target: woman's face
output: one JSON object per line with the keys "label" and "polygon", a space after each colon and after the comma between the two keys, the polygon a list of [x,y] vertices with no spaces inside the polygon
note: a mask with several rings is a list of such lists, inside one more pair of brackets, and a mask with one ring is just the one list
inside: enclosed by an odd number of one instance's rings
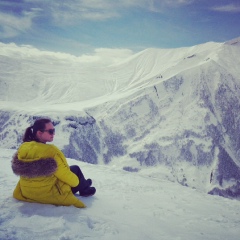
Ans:
{"label": "woman's face", "polygon": [[55,134],[55,130],[53,125],[50,121],[50,123],[45,124],[45,128],[43,132],[41,131],[37,131],[37,138],[38,138],[40,142],[44,143],[48,142],[52,142]]}

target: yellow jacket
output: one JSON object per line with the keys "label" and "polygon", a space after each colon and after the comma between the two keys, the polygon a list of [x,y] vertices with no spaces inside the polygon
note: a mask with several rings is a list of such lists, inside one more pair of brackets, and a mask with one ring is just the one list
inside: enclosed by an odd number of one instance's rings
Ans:
{"label": "yellow jacket", "polygon": [[79,208],[87,207],[71,192],[71,187],[76,187],[79,183],[79,179],[75,174],[71,172],[69,166],[63,153],[55,146],[51,144],[45,144],[33,141],[29,142],[26,142],[22,144],[13,158],[12,163],[12,169],[15,174],[20,176],[20,179],[13,193],[13,197],[21,201],[34,202],[46,204],[63,205],[67,206],[72,205]]}

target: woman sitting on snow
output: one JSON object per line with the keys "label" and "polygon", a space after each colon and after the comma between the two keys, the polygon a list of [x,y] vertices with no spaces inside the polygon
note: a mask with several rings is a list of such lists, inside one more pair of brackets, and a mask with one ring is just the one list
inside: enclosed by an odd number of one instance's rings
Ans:
{"label": "woman sitting on snow", "polygon": [[23,143],[19,148],[12,161],[12,168],[14,173],[20,176],[20,179],[13,193],[13,197],[19,200],[30,202],[68,206],[73,205],[78,208],[82,208],[86,207],[84,203],[77,198],[74,194],[79,192],[80,196],[88,197],[95,194],[96,190],[93,186],[91,188],[92,182],[91,178],[86,180],[78,165],[69,166],[63,153],[55,146],[51,144],[46,144],[46,142],[52,142],[54,137],[55,131],[53,124],[50,119],[39,119],[34,122],[33,126],[27,128],[23,139]]}

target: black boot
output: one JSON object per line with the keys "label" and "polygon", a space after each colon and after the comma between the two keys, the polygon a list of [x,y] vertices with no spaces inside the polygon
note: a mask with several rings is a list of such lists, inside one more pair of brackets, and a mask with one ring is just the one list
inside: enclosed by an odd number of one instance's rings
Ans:
{"label": "black boot", "polygon": [[91,179],[87,179],[86,182],[87,188],[91,186],[92,184],[92,180]]}
{"label": "black boot", "polygon": [[88,197],[93,195],[97,192],[96,191],[95,187],[89,187],[80,192],[80,196],[84,197]]}

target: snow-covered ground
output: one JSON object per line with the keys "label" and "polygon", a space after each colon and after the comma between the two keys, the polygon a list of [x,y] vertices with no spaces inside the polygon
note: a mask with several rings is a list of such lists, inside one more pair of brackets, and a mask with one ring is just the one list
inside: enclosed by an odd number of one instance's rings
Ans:
{"label": "snow-covered ground", "polygon": [[40,240],[44,239],[53,240],[93,239],[102,240],[181,240],[240,240],[240,201],[209,195],[167,180],[163,177],[157,177],[148,169],[136,173],[132,173],[117,169],[113,166],[93,165],[71,159],[67,159],[70,165],[76,164],[81,167],[86,177],[91,177],[97,192],[95,196],[81,199],[87,206],[86,210],[73,207],[56,206],[21,202],[12,198],[12,193],[19,178],[13,174],[11,168],[11,160],[14,150],[0,149],[0,177],[1,181],[0,190],[0,240]]}

